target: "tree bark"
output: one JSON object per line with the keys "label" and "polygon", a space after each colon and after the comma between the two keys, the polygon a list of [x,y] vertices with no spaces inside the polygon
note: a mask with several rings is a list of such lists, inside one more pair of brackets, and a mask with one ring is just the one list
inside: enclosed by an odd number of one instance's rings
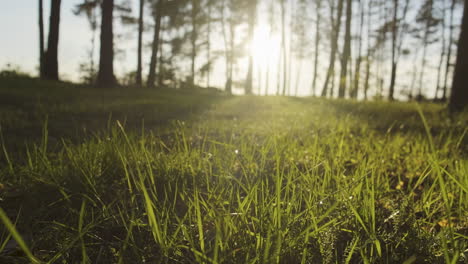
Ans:
{"label": "tree bark", "polygon": [[392,32],[392,52],[391,59],[392,63],[391,72],[391,77],[389,91],[389,100],[394,100],[394,92],[396,76],[397,65],[396,60],[397,38],[397,32],[398,28],[397,26],[398,20],[398,16],[399,0],[393,0],[394,6]]}
{"label": "tree bark", "polygon": [[338,13],[336,19],[335,24],[333,27],[333,34],[332,41],[331,45],[332,45],[331,49],[329,66],[327,72],[325,82],[323,87],[321,96],[324,97],[327,95],[328,91],[328,85],[332,76],[333,74],[334,76],[334,69],[338,44],[339,33],[341,25],[341,20],[343,9],[343,4],[344,0],[339,0],[338,5]]}
{"label": "tree bark", "polygon": [[39,0],[38,6],[39,12],[38,16],[39,36],[39,75],[41,79],[44,78],[44,31],[43,12],[43,0]]}
{"label": "tree bark", "polygon": [[190,84],[190,88],[194,88],[195,82],[196,67],[197,49],[198,31],[198,27],[197,16],[200,9],[199,3],[198,0],[191,0],[192,5],[191,10],[191,17],[192,31],[190,37],[191,48],[192,50],[190,55],[191,57],[191,67]]}
{"label": "tree bark", "polygon": [[285,30],[286,24],[286,20],[285,16],[286,16],[285,4],[285,0],[281,0],[281,28],[281,49],[283,61],[283,80],[282,95],[284,96],[286,95],[287,81],[287,70],[286,41],[286,34]]}
{"label": "tree bark", "polygon": [[320,30],[321,14],[320,12],[322,0],[318,0],[316,1],[317,5],[316,12],[317,16],[315,26],[315,31],[316,29],[315,36],[315,41],[314,62],[314,70],[312,80],[312,85],[311,90],[312,96],[316,96],[316,87],[318,72],[318,64],[320,37]]}
{"label": "tree bark", "polygon": [[212,17],[211,17],[213,1],[209,1],[207,4],[208,13],[207,16],[207,64],[208,65],[207,70],[207,79],[206,88],[210,88],[211,67],[211,34],[212,28],[211,30],[212,22]]}
{"label": "tree bark", "polygon": [[159,47],[161,26],[162,12],[161,8],[162,4],[162,0],[158,0],[158,2],[156,5],[156,10],[154,15],[155,23],[153,35],[152,52],[150,63],[148,78],[147,83],[147,87],[151,88],[155,88],[156,73],[157,59]]}
{"label": "tree bark", "polygon": [[454,13],[456,2],[456,0],[452,0],[451,6],[450,9],[450,20],[449,25],[450,23],[449,36],[449,40],[447,50],[447,55],[445,67],[445,73],[444,80],[443,93],[442,100],[445,101],[447,100],[448,80],[451,66],[452,48],[452,47],[454,40],[453,41],[454,17]]}
{"label": "tree bark", "polygon": [[341,70],[339,88],[339,98],[344,98],[346,93],[347,79],[347,75],[348,61],[350,57],[351,53],[351,30],[352,8],[352,2],[351,0],[347,0],[346,16],[346,20],[345,39],[343,50],[343,54],[341,60]]}
{"label": "tree bark", "polygon": [[456,63],[454,76],[453,80],[452,91],[449,107],[452,112],[456,112],[461,111],[468,106],[468,40],[468,0],[464,0],[464,5],[465,3],[463,16],[460,36],[458,44],[457,58]]}
{"label": "tree bark", "polygon": [[113,61],[114,59],[113,34],[113,20],[114,0],[103,0],[101,5],[102,15],[101,24],[100,47],[100,53],[99,70],[97,78],[97,87],[108,88],[115,86],[117,83],[114,73]]}
{"label": "tree bark", "polygon": [[358,55],[356,59],[354,80],[350,94],[350,97],[354,99],[358,97],[359,88],[361,75],[360,75],[362,59],[362,37],[364,25],[364,4],[360,2],[360,24],[358,42]]}
{"label": "tree bark", "polygon": [[60,12],[61,0],[51,0],[51,10],[49,26],[49,33],[48,37],[47,50],[45,54],[44,61],[44,78],[50,80],[59,80],[58,67],[58,50],[59,34],[60,16]]}
{"label": "tree bark", "polygon": [[221,26],[224,45],[225,64],[226,74],[225,92],[229,94],[231,94],[232,93],[231,88],[228,84],[230,76],[229,75],[230,58],[229,47],[226,30],[226,21],[225,23],[226,17],[225,12],[226,4],[226,0],[221,0],[221,19]]}
{"label": "tree bark", "polygon": [[137,62],[136,83],[137,86],[141,87],[142,85],[142,46],[143,30],[144,4],[145,0],[140,0],[139,11],[139,19],[138,24],[139,22],[138,29],[138,41]]}

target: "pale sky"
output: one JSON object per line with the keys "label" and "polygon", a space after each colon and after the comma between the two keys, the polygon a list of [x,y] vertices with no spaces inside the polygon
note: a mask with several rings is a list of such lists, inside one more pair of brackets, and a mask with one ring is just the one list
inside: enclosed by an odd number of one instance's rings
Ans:
{"label": "pale sky", "polygon": [[[38,0],[4,0],[0,12],[0,31],[3,37],[0,42],[0,69],[4,69],[7,64],[11,64],[32,75],[37,75],[38,61]],[[81,2],[81,0],[62,0],[59,49],[59,72],[62,79],[66,80],[79,81],[79,64],[87,60],[87,52],[90,47],[91,32],[85,16],[75,16],[72,11],[75,5]],[[260,77],[257,66],[254,72],[254,90],[258,90],[258,83],[265,84],[265,77],[266,65],[271,65],[270,92],[273,93],[276,88],[276,81],[275,77],[277,68],[279,41],[278,36],[272,41],[266,39],[269,28],[265,26],[266,18],[260,18],[257,34],[260,38],[253,47],[256,52],[256,65],[261,65],[262,77]],[[124,34],[122,38],[114,40],[117,49],[124,49],[125,53],[115,57],[115,73],[120,76],[136,68],[136,27],[123,27],[116,21],[114,30],[116,35]],[[299,95],[307,95],[310,90],[312,74],[312,54],[311,59],[303,62],[300,73],[298,69],[299,63],[294,63],[291,73],[291,89],[294,90],[297,77],[299,74]],[[214,86],[223,87],[225,80],[224,59],[222,56],[217,62],[211,78]],[[408,78],[412,70],[412,65],[404,62],[400,64],[398,84],[401,88],[408,83]],[[324,52],[319,63],[319,72],[323,73],[328,65],[328,54],[329,44],[325,39],[322,44]],[[240,60],[236,77],[239,82],[245,78],[246,60]],[[45,41],[47,37],[50,1],[44,0]],[[150,52],[146,47],[144,55],[144,73],[146,76]],[[433,86],[435,74],[429,73],[425,79],[425,83]],[[205,54],[201,51],[198,61],[198,67],[205,62]],[[95,56],[97,65],[99,50],[99,36],[97,36]],[[144,37],[145,44],[150,43],[152,38],[150,30]],[[427,87],[428,95],[432,96],[434,88]],[[384,91],[388,88],[388,78],[385,78]],[[321,90],[323,79],[319,79],[318,89]],[[434,65],[430,65],[427,70],[433,72]],[[223,45],[220,40],[212,46]],[[136,5],[132,13],[136,14]],[[138,1],[132,1],[135,6]],[[200,77],[199,82],[204,83]],[[432,61],[437,61],[435,56]],[[412,60],[412,56],[406,60]],[[152,20],[146,22],[151,24]]]}

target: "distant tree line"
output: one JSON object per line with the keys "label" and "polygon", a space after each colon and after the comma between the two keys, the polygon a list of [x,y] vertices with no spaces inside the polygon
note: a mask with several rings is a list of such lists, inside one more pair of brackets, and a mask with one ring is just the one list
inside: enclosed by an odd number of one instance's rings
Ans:
{"label": "distant tree line", "polygon": [[[225,92],[232,93],[234,87],[242,87],[246,94],[265,94],[274,92],[278,95],[297,95],[303,69],[302,64],[307,61],[312,65],[310,92],[313,96],[369,99],[371,88],[375,97],[392,100],[403,95],[412,100],[431,98],[440,101],[449,101],[451,110],[459,110],[465,108],[468,100],[467,13],[468,0],[176,0],[138,0],[137,17],[131,17],[131,0],[83,0],[74,11],[76,15],[85,15],[89,22],[93,35],[88,63],[82,64],[82,70],[87,73],[85,81],[103,88],[117,86],[119,82],[114,73],[114,21],[118,16],[125,25],[137,28],[137,67],[131,74],[128,82],[136,87],[162,87],[169,83],[182,82],[184,87],[191,88],[197,86],[211,87],[213,68],[217,60],[225,64]],[[60,24],[61,0],[50,0],[50,15],[47,43],[44,34],[43,0],[39,0],[39,70],[41,79],[59,80],[58,52]],[[265,69],[255,69],[253,45],[256,29],[260,19],[265,19],[270,30],[270,39],[274,34],[280,37],[280,49],[277,64],[269,63]],[[150,63],[147,68],[143,65],[145,49],[144,32],[152,32]],[[429,96],[425,91],[428,84],[424,82],[430,69],[437,74],[434,84],[435,94]],[[95,34],[100,27],[100,42],[99,63],[96,70],[94,64]],[[411,80],[404,85],[401,79],[402,60],[412,64],[412,70],[403,75]],[[245,59],[245,76],[237,75],[241,57]],[[276,78],[276,89],[270,85],[272,77]],[[463,5],[462,24],[457,20]]]}

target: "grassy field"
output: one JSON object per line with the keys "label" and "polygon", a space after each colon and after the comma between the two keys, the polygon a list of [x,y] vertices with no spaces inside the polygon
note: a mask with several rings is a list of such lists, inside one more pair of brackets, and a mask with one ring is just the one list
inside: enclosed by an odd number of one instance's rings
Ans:
{"label": "grassy field", "polygon": [[229,97],[215,92],[193,91],[119,89],[102,91],[71,84],[41,82],[33,79],[8,77],[0,79],[0,120],[2,139],[0,152],[0,263],[369,263],[467,263],[468,256],[468,117],[466,113],[450,118],[442,105],[428,104],[341,101],[310,98],[260,97]]}

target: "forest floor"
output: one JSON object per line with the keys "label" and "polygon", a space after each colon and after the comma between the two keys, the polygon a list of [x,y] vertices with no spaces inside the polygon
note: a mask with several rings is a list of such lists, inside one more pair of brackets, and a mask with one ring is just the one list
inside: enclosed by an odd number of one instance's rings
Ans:
{"label": "forest floor", "polygon": [[310,98],[230,96],[204,90],[191,91],[128,89],[98,90],[73,84],[45,82],[26,78],[0,77],[0,223],[0,263],[361,263],[466,263],[468,259],[468,113],[450,117],[443,105],[406,103],[364,102]]}

